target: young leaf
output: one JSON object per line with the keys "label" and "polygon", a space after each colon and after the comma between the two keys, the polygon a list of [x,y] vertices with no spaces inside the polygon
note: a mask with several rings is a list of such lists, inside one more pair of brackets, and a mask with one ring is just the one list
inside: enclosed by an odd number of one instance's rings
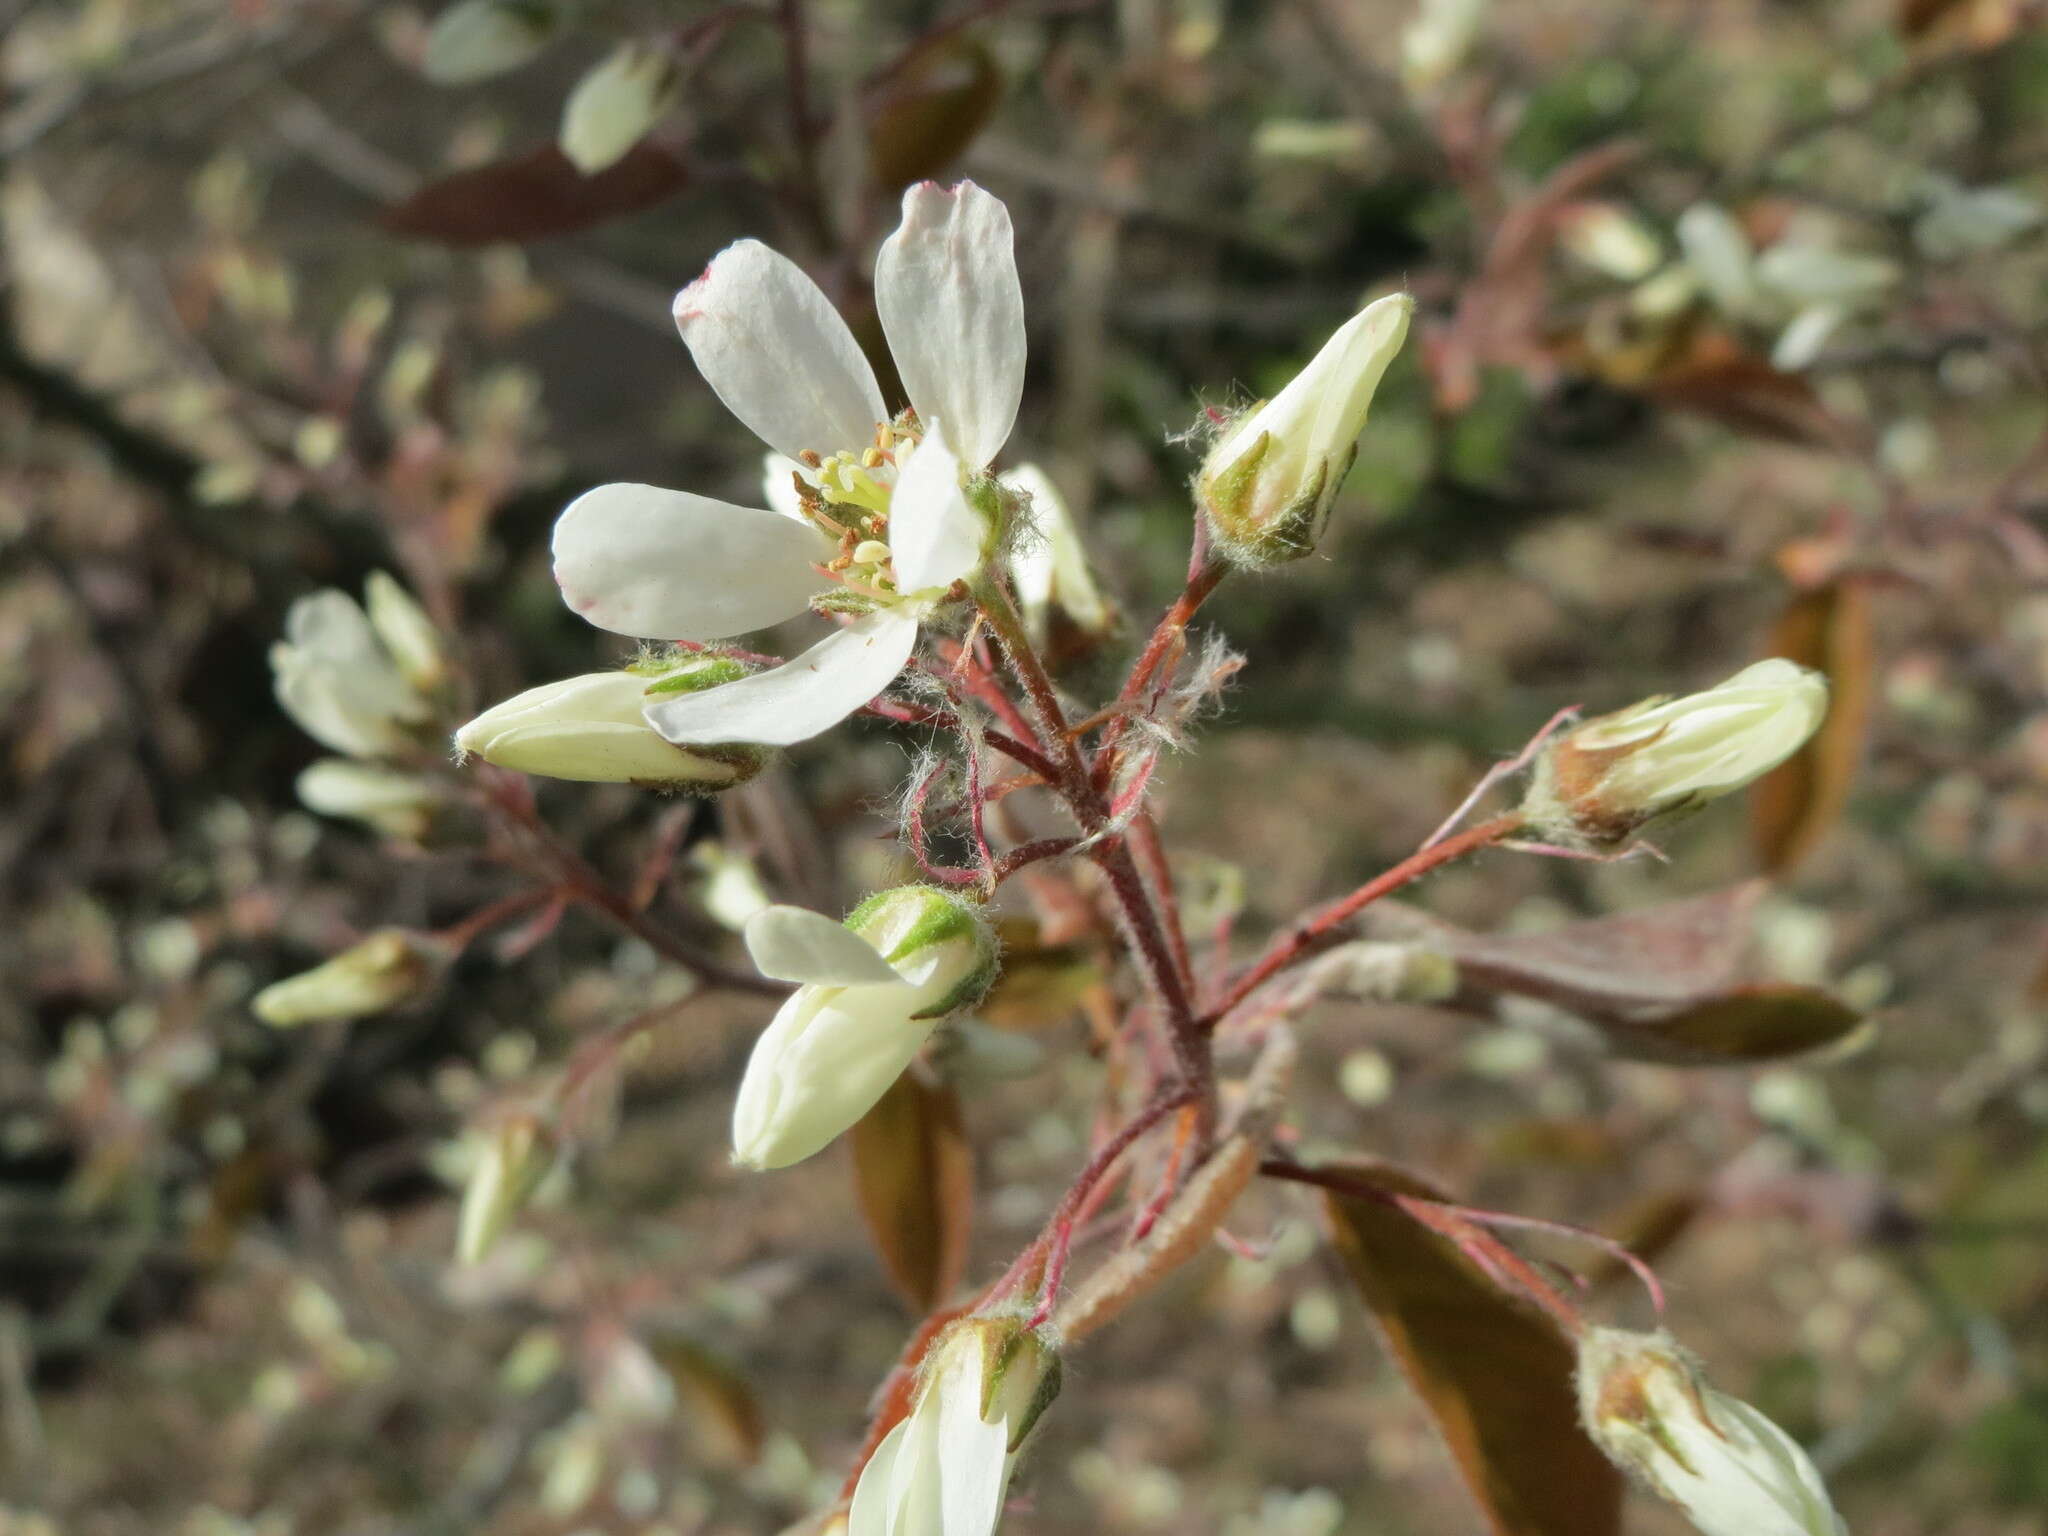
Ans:
{"label": "young leaf", "polygon": [[1874,660],[1867,586],[1852,577],[1840,577],[1793,599],[1772,633],[1771,651],[1825,673],[1831,686],[1829,714],[1816,735],[1798,754],[1752,786],[1750,796],[1752,841],[1766,870],[1784,874],[1806,856],[1843,809],[1861,756],[1871,699]]}
{"label": "young leaf", "polygon": [[[1409,1382],[1422,1397],[1495,1536],[1616,1536],[1623,1486],[1619,1474],[1581,1430],[1573,1385],[1575,1350],[1554,1322],[1498,1288],[1454,1243],[1388,1200],[1326,1192],[1326,1210],[1333,1243]],[[1344,1174],[1393,1195],[1439,1200],[1443,1197],[1415,1176],[1383,1164],[1346,1162]]]}
{"label": "young leaf", "polygon": [[650,1340],[650,1353],[674,1385],[691,1429],[691,1445],[694,1459],[717,1466],[751,1465],[759,1458],[767,1432],[760,1409],[745,1378],[727,1360],[683,1334],[672,1334]]}
{"label": "young leaf", "polygon": [[977,40],[954,36],[916,47],[889,72],[874,101],[869,127],[869,160],[877,183],[889,193],[936,175],[970,145],[988,123],[1001,97],[1004,82],[994,56]]}
{"label": "young leaf", "polygon": [[926,1086],[913,1071],[902,1074],[883,1098],[855,1125],[851,1134],[858,1199],[878,1252],[895,1286],[920,1315],[938,1306],[957,1287],[965,1267],[973,1215],[973,1156],[962,1127],[957,1097],[951,1089]]}
{"label": "young leaf", "polygon": [[433,181],[383,213],[381,222],[386,229],[459,249],[504,242],[526,243],[577,232],[653,206],[678,193],[689,182],[689,169],[669,151],[643,141],[599,174],[583,176],[557,146],[551,144]]}

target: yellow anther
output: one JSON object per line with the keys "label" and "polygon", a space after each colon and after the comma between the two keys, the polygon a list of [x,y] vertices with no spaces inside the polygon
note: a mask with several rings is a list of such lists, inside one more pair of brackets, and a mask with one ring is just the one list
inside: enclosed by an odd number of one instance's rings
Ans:
{"label": "yellow anther", "polygon": [[852,556],[854,562],[862,564],[879,564],[889,559],[890,551],[888,544],[874,540],[864,540],[853,549]]}
{"label": "yellow anther", "polygon": [[886,460],[883,450],[879,447],[870,447],[863,452],[861,461],[863,466],[870,469],[878,467]]}

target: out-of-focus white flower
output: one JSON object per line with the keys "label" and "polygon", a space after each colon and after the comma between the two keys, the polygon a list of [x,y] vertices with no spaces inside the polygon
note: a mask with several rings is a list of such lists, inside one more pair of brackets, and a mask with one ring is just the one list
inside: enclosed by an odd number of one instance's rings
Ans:
{"label": "out-of-focus white flower", "polygon": [[[417,729],[432,719],[431,700],[415,685],[361,605],[340,590],[326,589],[296,600],[287,613],[284,638],[272,646],[270,660],[278,702],[307,733],[331,749],[353,757],[371,758],[392,755],[417,744]],[[391,607],[388,596],[384,603],[388,624]],[[378,582],[371,583],[373,603]]]}
{"label": "out-of-focus white flower", "polygon": [[540,54],[559,29],[559,9],[547,0],[459,0],[439,13],[428,33],[421,62],[422,72],[437,84],[468,85],[518,68]]}
{"label": "out-of-focus white flower", "polygon": [[1810,367],[1830,338],[1859,311],[1880,300],[1899,280],[1899,268],[1889,258],[1842,248],[1821,228],[1796,228],[1758,253],[1735,216],[1717,205],[1704,203],[1688,208],[1678,221],[1677,232],[1685,267],[1718,311],[1735,322],[1782,328],[1773,350],[1772,365],[1784,372]]}
{"label": "out-of-focus white flower", "polygon": [[1628,210],[1612,202],[1592,201],[1575,204],[1561,212],[1558,228],[1560,245],[1573,257],[1602,274],[1624,282],[1637,282],[1650,276],[1663,260],[1663,250],[1655,234]]}
{"label": "out-of-focus white flower", "polygon": [[637,43],[624,43],[580,79],[565,102],[557,143],[564,154],[584,176],[595,174],[620,161],[675,104],[679,80],[674,62],[664,50]]}
{"label": "out-of-focus white flower", "polygon": [[396,928],[378,931],[317,967],[265,987],[252,1001],[253,1012],[275,1027],[291,1027],[311,1022],[347,1020],[381,1013],[422,992],[447,958],[419,935]]}
{"label": "out-of-focus white flower", "polygon": [[393,838],[417,843],[427,834],[439,801],[431,783],[419,775],[342,758],[324,758],[308,766],[296,779],[296,792],[301,803],[318,814],[356,819]]}
{"label": "out-of-focus white flower", "polygon": [[1917,246],[1928,258],[1944,261],[1995,250],[2041,224],[2045,213],[2039,201],[2013,188],[2001,186],[1969,188],[1949,177],[1930,173],[1922,186],[1927,205],[1914,224],[1913,237]]}
{"label": "out-of-focus white flower", "polygon": [[1279,394],[1233,421],[1208,455],[1196,483],[1196,496],[1224,550],[1247,564],[1268,564],[1309,554],[1358,450],[1358,440],[1380,381],[1406,337],[1415,302],[1404,293],[1376,300],[1338,329],[1306,367]]}
{"label": "out-of-focus white flower", "polygon": [[531,1113],[507,1115],[495,1125],[475,1134],[474,1156],[465,1181],[458,1222],[457,1259],[467,1266],[481,1261],[554,1166],[557,1149],[553,1134]]}
{"label": "out-of-focus white flower", "polygon": [[1011,224],[1003,203],[969,182],[947,189],[927,182],[906,191],[901,225],[881,249],[875,272],[876,307],[915,414],[891,422],[873,373],[847,325],[795,264],[751,239],[728,247],[675,301],[676,322],[701,372],[728,408],[788,464],[778,510],[749,508],[644,485],[608,484],[583,495],[564,512],[554,534],[555,571],[567,602],[598,627],[641,638],[718,639],[780,622],[814,607],[856,617],[789,662],[716,688],[648,705],[647,720],[678,745],[796,743],[828,729],[884,690],[911,656],[922,620],[987,557],[1004,496],[985,472],[1013,427],[1022,390],[1025,338]]}
{"label": "out-of-focus white flower", "polygon": [[1012,1318],[976,1317],[954,1325],[937,1339],[923,1365],[923,1379],[911,1412],[884,1436],[860,1475],[848,1517],[847,1536],[989,1536],[996,1529],[1019,1449],[1059,1387],[1059,1359],[1047,1337]]}
{"label": "out-of-focus white flower", "polygon": [[633,783],[649,787],[709,791],[730,787],[756,775],[769,757],[767,749],[745,744],[684,748],[662,738],[646,721],[648,704],[725,684],[750,672],[745,664],[713,653],[672,664],[663,663],[571,678],[538,686],[497,704],[461,728],[454,737],[457,750],[514,771],[574,781]]}
{"label": "out-of-focus white flower", "polygon": [[1001,476],[1002,482],[1029,500],[1031,529],[1011,556],[1011,569],[1021,614],[1035,645],[1049,646],[1057,624],[1067,626],[1086,639],[1102,639],[1114,629],[1118,618],[1096,582],[1070,509],[1050,477],[1036,464],[1023,464]]}
{"label": "out-of-focus white flower", "polygon": [[1584,722],[1559,737],[1541,756],[1523,810],[1533,827],[1565,842],[1609,846],[1620,842],[1655,817],[1688,811],[1746,785],[1786,760],[1809,740],[1825,718],[1830,690],[1823,675],[1781,657],[1755,663],[1711,690],[1686,696],[1652,698],[1625,710]]}
{"label": "out-of-focus white flower", "polygon": [[1466,59],[1490,8],[1490,0],[1422,0],[1416,14],[1401,33],[1402,80],[1412,92],[1425,93],[1455,72]]}
{"label": "out-of-focus white flower", "polygon": [[1797,1442],[1755,1408],[1708,1385],[1696,1362],[1668,1336],[1595,1328],[1584,1334],[1579,1345],[1578,1390],[1584,1423],[1597,1444],[1618,1465],[1683,1511],[1704,1536],[1848,1536],[1818,1472]]}
{"label": "out-of-focus white flower", "polygon": [[688,861],[703,876],[697,899],[706,914],[721,926],[740,932],[755,915],[772,904],[752,857],[715,839],[707,839],[691,848]]}
{"label": "out-of-focus white flower", "polygon": [[994,978],[997,962],[995,941],[975,908],[944,891],[914,885],[877,894],[839,923],[807,909],[771,905],[749,920],[744,934],[752,957],[764,976],[803,984],[786,1000],[754,1046],[735,1104],[733,1127],[735,1161],[758,1170],[784,1167],[811,1156],[860,1119],[910,1063],[939,1022],[976,1001]]}

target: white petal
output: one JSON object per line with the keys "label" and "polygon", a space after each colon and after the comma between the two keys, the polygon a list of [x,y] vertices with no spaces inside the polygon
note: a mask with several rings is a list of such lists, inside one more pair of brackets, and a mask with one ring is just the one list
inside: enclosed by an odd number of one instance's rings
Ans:
{"label": "white petal", "polygon": [[917,639],[917,620],[896,610],[882,610],[838,631],[783,665],[711,689],[661,700],[646,707],[646,719],[667,739],[683,746],[741,742],[762,745],[786,745],[814,737],[850,715],[886,688],[908,659]]}
{"label": "white petal", "polygon": [[847,1536],[893,1536],[889,1494],[893,1473],[906,1433],[908,1419],[903,1419],[891,1428],[877,1446],[860,1474],[849,1512]]}
{"label": "white petal", "polygon": [[772,905],[754,914],[745,926],[745,941],[754,963],[763,975],[777,980],[835,985],[894,982],[902,979],[874,947],[838,922],[809,909],[787,905]]}
{"label": "white petal", "polygon": [[891,497],[889,543],[899,589],[906,594],[932,588],[946,588],[969,574],[980,564],[984,530],[982,520],[969,505],[961,485],[961,462],[949,446],[938,418],[929,421],[927,434],[902,471]]}
{"label": "white petal", "polygon": [[940,1461],[939,1420],[934,1399],[928,1393],[906,1422],[908,1426],[889,1478],[890,1536],[954,1536],[943,1520],[942,1491],[943,1468]]}
{"label": "white petal", "polygon": [[636,637],[700,640],[728,637],[781,621],[804,611],[811,596],[827,584],[810,566],[831,556],[830,541],[814,529],[772,512],[640,484],[619,483],[595,487],[571,503],[558,520],[553,537],[554,572],[567,604],[601,629]]}
{"label": "white petal", "polygon": [[1026,347],[1022,295],[1015,262],[1012,224],[1003,202],[968,181],[948,189],[926,181],[905,191],[901,226],[880,249],[875,272],[876,306],[906,389],[921,418],[946,420],[962,460],[978,471],[990,464],[1014,427],[1023,385]]}
{"label": "white petal", "polygon": [[990,1536],[999,1521],[1006,1482],[1008,1423],[1002,1418],[992,1425],[981,1418],[982,1380],[979,1370],[963,1370],[957,1378],[941,1384],[937,1444],[942,1490],[942,1527],[947,1536]]}
{"label": "white petal", "polygon": [[872,370],[847,326],[814,282],[791,261],[756,241],[743,239],[720,253],[698,280],[677,294],[672,312],[699,369],[726,407],[765,443],[794,460],[806,450],[827,454],[867,446],[888,413]]}

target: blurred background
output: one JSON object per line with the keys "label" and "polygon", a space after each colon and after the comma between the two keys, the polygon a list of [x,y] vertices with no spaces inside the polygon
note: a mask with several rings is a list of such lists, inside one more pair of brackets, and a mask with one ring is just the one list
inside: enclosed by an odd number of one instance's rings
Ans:
{"label": "blurred background", "polygon": [[[857,1217],[844,1149],[765,1179],[727,1165],[729,1097],[767,1001],[713,993],[593,1068],[592,1043],[676,1003],[688,983],[644,933],[550,906],[466,945],[447,936],[521,887],[515,846],[433,751],[331,816],[300,775],[324,753],[275,703],[268,655],[294,599],[390,570],[425,604],[453,658],[436,732],[508,693],[621,655],[561,605],[546,566],[550,520],[584,486],[629,478],[755,500],[760,450],[697,378],[667,316],[670,296],[731,239],[756,235],[797,258],[871,338],[866,270],[910,180],[971,175],[1013,211],[1033,352],[1012,459],[1045,465],[1081,522],[1123,635],[1075,637],[1065,680],[1091,698],[1182,580],[1202,411],[1269,395],[1364,298],[1407,286],[1421,307],[1317,557],[1227,586],[1206,615],[1249,658],[1223,713],[1167,771],[1161,806],[1188,908],[1250,940],[1398,859],[1556,710],[1708,685],[1772,650],[1830,671],[1834,723],[1794,771],[1660,839],[1669,860],[1596,865],[1499,853],[1434,877],[1413,899],[1459,928],[1513,934],[1742,887],[1746,943],[1862,1021],[1819,1057],[1701,1068],[1626,1060],[1528,995],[1439,1008],[1330,1001],[1305,1021],[1299,1140],[1398,1157],[1481,1205],[1600,1227],[1655,1259],[1678,1333],[1737,1391],[1810,1443],[1859,1536],[2016,1536],[2048,1530],[2048,360],[2048,35],[2025,0],[1430,3],[1407,0],[819,0],[473,5],[459,23],[405,0],[5,0],[0,360],[0,1533],[774,1532],[832,1496],[915,1314]],[[1407,1536],[1478,1528],[1448,1461],[1291,1188],[1254,1190],[1218,1250],[1073,1358],[1006,1530]],[[546,823],[665,931],[732,958],[729,923],[762,895],[834,909],[904,870],[890,798],[907,765],[904,736],[870,721],[800,749],[745,790],[703,805],[612,786],[540,785]],[[964,1272],[985,1281],[1030,1237],[1084,1154],[1096,1034],[1116,1012],[1101,946],[1020,901],[1004,908],[1012,962],[986,1022],[1037,1047],[997,1073],[958,1069],[976,1210]],[[453,1262],[459,1193],[495,1114],[584,1073],[577,1144],[483,1263]],[[385,928],[443,936],[433,975],[383,1016],[280,1030],[251,1013],[254,993]],[[1602,1282],[1588,1306],[1643,1327],[1640,1296]],[[1645,1504],[1630,1530],[1680,1529]]]}

